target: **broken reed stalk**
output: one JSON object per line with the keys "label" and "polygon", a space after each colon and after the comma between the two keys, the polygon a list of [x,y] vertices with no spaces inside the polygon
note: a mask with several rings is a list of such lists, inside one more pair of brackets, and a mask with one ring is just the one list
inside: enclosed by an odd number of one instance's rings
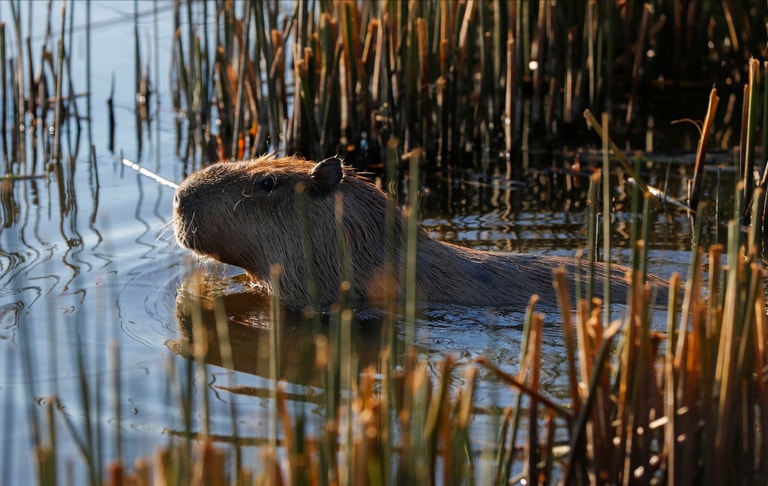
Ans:
{"label": "broken reed stalk", "polygon": [[689,207],[696,212],[701,193],[703,185],[704,165],[711,132],[717,108],[719,99],[714,86],[710,92],[707,111],[701,131],[700,138],[698,143],[689,199]]}

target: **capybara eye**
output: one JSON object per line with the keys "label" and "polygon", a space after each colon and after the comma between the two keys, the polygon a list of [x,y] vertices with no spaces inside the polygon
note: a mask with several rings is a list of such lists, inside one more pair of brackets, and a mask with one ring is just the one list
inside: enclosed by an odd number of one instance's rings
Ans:
{"label": "capybara eye", "polygon": [[275,188],[277,184],[277,180],[276,176],[272,175],[266,175],[268,176],[261,177],[257,179],[255,185],[257,189],[266,192],[271,192]]}

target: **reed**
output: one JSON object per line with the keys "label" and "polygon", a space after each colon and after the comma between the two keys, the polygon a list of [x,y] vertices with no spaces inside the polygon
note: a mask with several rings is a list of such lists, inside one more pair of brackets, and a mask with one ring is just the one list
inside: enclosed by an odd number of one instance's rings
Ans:
{"label": "reed", "polygon": [[[22,25],[23,7],[29,8],[29,21],[32,17],[32,6],[16,2],[10,2],[14,41],[7,40],[4,23],[2,35],[1,77],[3,82],[2,107],[3,154],[5,159],[4,176],[36,177],[53,172],[56,165],[63,159],[62,148],[62,133],[73,134],[76,139],[68,138],[69,154],[77,154],[80,126],[77,99],[84,95],[76,92],[72,83],[70,55],[73,5],[62,4],[60,11],[59,33],[58,37],[53,36],[52,25],[54,20],[53,1],[49,4],[44,22],[46,26],[38,57],[33,51],[30,34]],[[38,148],[42,147],[42,157],[38,156]],[[11,138],[10,148],[7,143],[7,134]],[[37,168],[41,158],[43,167]]]}
{"label": "reed", "polygon": [[[406,153],[420,147],[429,163],[446,168],[465,168],[486,169],[498,162],[492,154],[518,151],[532,137],[537,147],[575,148],[590,138],[574,115],[587,109],[608,113],[620,146],[638,146],[656,130],[653,118],[643,118],[649,103],[666,91],[705,90],[731,76],[753,84],[749,59],[765,42],[764,20],[768,19],[768,7],[757,2],[717,5],[708,1],[683,5],[660,2],[632,2],[624,6],[609,2],[410,2],[388,1],[372,4],[342,0],[317,2],[298,0],[290,6],[277,0],[247,1],[238,13],[231,2],[215,2],[215,14],[192,2],[177,2],[173,73],[183,95],[175,97],[174,106],[184,114],[189,125],[183,159],[208,161],[255,156],[268,152],[299,153],[312,160],[341,154],[352,164],[366,168],[383,166],[389,138],[397,138]],[[215,47],[191,20],[203,14],[215,21]],[[714,139],[726,142],[730,133],[745,133],[745,127],[732,121],[718,127]],[[712,27],[706,34],[696,29],[708,21]],[[178,21],[186,13],[187,25]],[[704,35],[714,47],[707,49]]]}

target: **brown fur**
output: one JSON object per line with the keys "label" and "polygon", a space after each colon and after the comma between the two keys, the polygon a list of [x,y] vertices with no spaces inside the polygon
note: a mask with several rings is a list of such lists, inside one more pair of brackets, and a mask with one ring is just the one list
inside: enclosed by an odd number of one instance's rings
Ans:
{"label": "brown fur", "polygon": [[[245,269],[254,281],[268,286],[270,267],[276,262],[284,267],[280,290],[283,303],[290,308],[300,309],[316,303],[324,307],[339,300],[341,275],[335,208],[336,194],[342,194],[344,232],[351,264],[351,298],[375,303],[383,299],[390,281],[398,295],[405,268],[405,218],[399,208],[394,210],[395,274],[387,275],[388,261],[386,220],[387,208],[395,208],[394,203],[385,193],[336,159],[327,159],[317,164],[292,157],[217,164],[193,174],[182,183],[175,193],[173,221],[176,237],[180,244],[196,252]],[[552,272],[557,267],[568,267],[571,278],[581,263],[571,258],[524,254],[484,252],[436,241],[423,229],[418,229],[417,292],[422,301],[488,306],[525,306],[533,293],[553,299]],[[317,285],[317,302],[310,296],[309,271],[302,235],[297,197],[303,197]],[[625,300],[624,267],[612,271],[612,298]],[[296,185],[305,186],[305,194],[297,196]],[[665,286],[659,279],[653,279],[655,286]],[[598,264],[598,273],[604,269]]]}

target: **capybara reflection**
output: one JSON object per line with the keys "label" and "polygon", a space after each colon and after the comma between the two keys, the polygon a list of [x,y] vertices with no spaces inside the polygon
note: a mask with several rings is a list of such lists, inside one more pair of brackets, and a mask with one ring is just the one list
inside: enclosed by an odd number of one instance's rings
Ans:
{"label": "capybara reflection", "polygon": [[[279,377],[294,383],[321,386],[320,377],[326,370],[322,369],[322,352],[317,347],[318,338],[322,337],[333,347],[333,336],[330,332],[329,316],[320,316],[319,325],[307,326],[299,325],[305,322],[302,313],[282,312],[280,322],[272,322],[269,297],[230,288],[225,292],[214,290],[210,282],[200,278],[193,278],[184,281],[177,294],[175,315],[180,333],[177,339],[166,341],[167,347],[180,356],[196,359],[203,359],[205,363],[217,366],[230,367],[238,371],[269,378],[272,358],[277,358],[277,372]],[[377,365],[382,348],[381,331],[382,319],[371,318],[357,322],[344,332],[351,332],[354,337],[356,360],[361,370],[367,366]],[[279,333],[278,349],[273,349],[272,329]],[[219,314],[216,308],[219,303],[225,314]]]}
{"label": "capybara reflection", "polygon": [[[399,296],[405,282],[406,218],[394,201],[377,187],[334,158],[315,163],[292,157],[259,159],[248,162],[219,163],[192,174],[177,188],[174,199],[173,220],[176,238],[180,244],[198,253],[245,269],[253,281],[269,288],[270,267],[274,264],[281,264],[280,296],[284,305],[294,310],[317,304],[324,307],[339,301],[341,276],[346,275],[350,284],[349,298],[377,305],[386,298]],[[573,258],[478,251],[435,240],[421,227],[418,232],[416,268],[417,297],[420,301],[488,306],[525,306],[534,292],[554,304],[552,273],[555,268],[565,266],[573,278],[587,266]],[[612,272],[612,296],[616,299],[626,299],[625,268],[619,267]],[[339,236],[337,216],[340,212],[344,236]],[[337,210],[337,194],[341,196],[341,212]],[[655,285],[665,285],[658,279],[652,279]],[[604,269],[598,264],[598,274]]]}

